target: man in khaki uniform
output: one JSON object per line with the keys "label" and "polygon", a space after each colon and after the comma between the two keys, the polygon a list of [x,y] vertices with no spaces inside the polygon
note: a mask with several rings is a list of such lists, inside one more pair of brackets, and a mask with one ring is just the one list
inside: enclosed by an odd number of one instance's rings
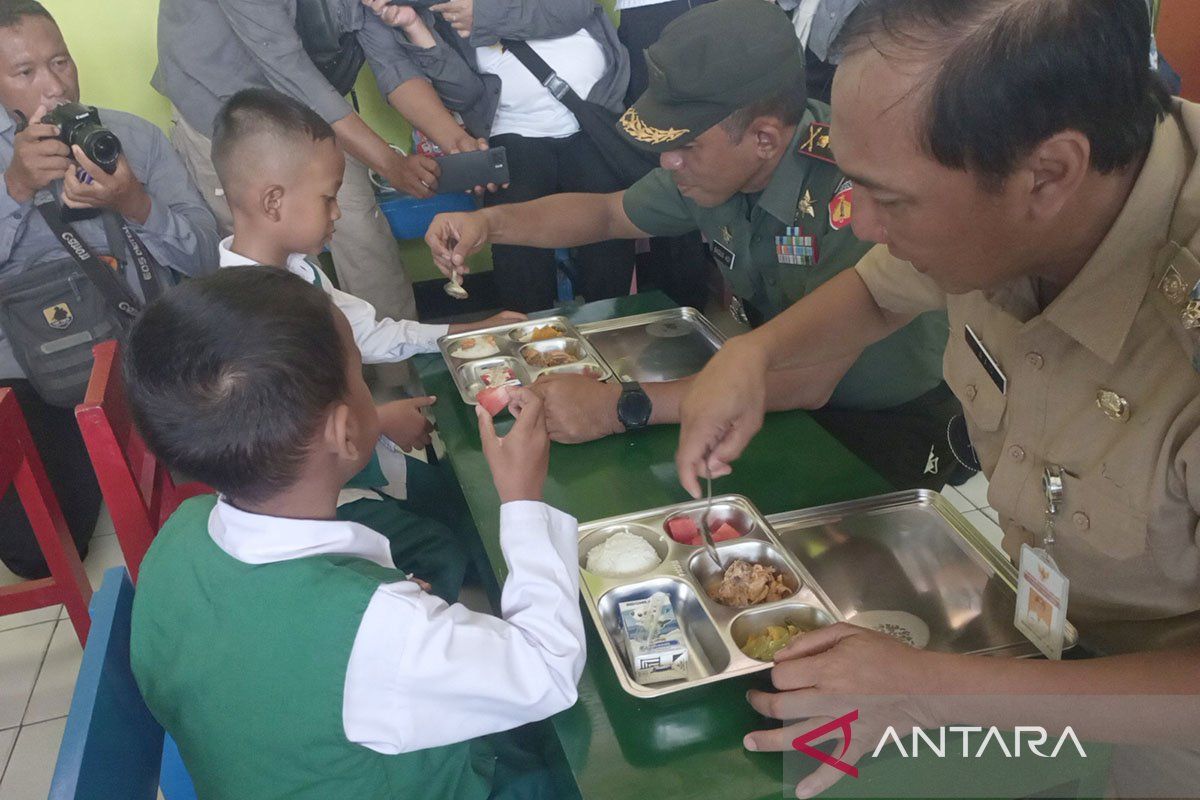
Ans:
{"label": "man in khaki uniform", "polygon": [[[1113,698],[1077,698],[1078,713],[1092,713],[1090,724],[1067,720],[1082,738],[1164,745],[1131,758],[1132,747],[1114,751],[1113,788],[1119,795],[1196,796],[1200,765],[1194,746],[1200,671],[1200,163],[1200,106],[1166,98],[1149,71],[1149,22],[1141,0],[894,0],[865,6],[850,21],[842,43],[845,55],[834,82],[832,136],[840,169],[855,182],[855,232],[880,244],[859,263],[768,324],[730,343],[695,381],[681,411],[683,428],[677,460],[684,485],[697,494],[707,452],[713,472],[726,470],[761,424],[770,371],[804,368],[817,373],[923,311],[946,308],[951,326],[943,373],[963,405],[974,450],[990,480],[989,502],[1000,514],[1005,549],[1015,560],[1022,544],[1047,545],[1046,470],[1062,473],[1050,554],[1070,582],[1068,613],[1086,642],[1106,657],[1081,662],[1014,662],[917,652],[845,625],[808,635],[786,651],[772,675],[780,694],[750,693],[755,708],[779,718],[814,714],[814,698],[833,693],[921,695],[919,724],[1030,724],[1041,709],[1019,693],[1141,695],[1153,715],[1105,705]],[[800,728],[750,733],[749,749],[787,749]],[[928,698],[984,691],[998,695],[969,709]],[[824,766],[800,785],[800,797],[821,790],[841,773]],[[851,748],[851,759],[873,748],[880,732],[872,723]],[[1149,695],[1179,695],[1174,708],[1158,708]],[[1184,721],[1162,717],[1187,707]]]}
{"label": "man in khaki uniform", "polygon": [[[1156,132],[1149,155],[1120,215],[1076,278],[1045,308],[1041,306],[1038,277],[1023,277],[990,291],[948,295],[931,279],[877,247],[855,268],[879,307],[901,314],[946,307],[952,332],[944,362],[946,380],[963,404],[973,446],[989,479],[988,503],[1001,513],[1005,551],[1016,561],[1022,543],[1041,546],[1045,532],[1046,501],[1042,478],[1045,467],[1062,467],[1063,499],[1055,518],[1054,558],[1072,579],[1070,602],[1073,618],[1112,620],[1173,617],[1200,609],[1200,551],[1196,542],[1200,484],[1200,375],[1196,370],[1198,331],[1189,328],[1189,290],[1199,285],[1200,172],[1193,170],[1200,136],[1200,105],[1178,102]],[[1008,386],[1004,392],[973,347],[968,326],[1002,370]],[[1124,650],[1142,643],[1144,634],[1134,629],[1110,646]],[[1189,638],[1200,628],[1188,625]]]}

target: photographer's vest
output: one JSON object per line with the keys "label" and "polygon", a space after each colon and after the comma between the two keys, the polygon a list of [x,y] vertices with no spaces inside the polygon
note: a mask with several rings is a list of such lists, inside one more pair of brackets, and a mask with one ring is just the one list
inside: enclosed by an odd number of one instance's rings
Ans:
{"label": "photographer's vest", "polygon": [[324,555],[258,565],[245,564],[223,552],[208,534],[208,520],[217,500],[212,495],[186,501],[170,518],[153,543],[142,566],[133,607],[131,658],[134,674],[151,711],[176,740],[199,796],[208,799],[288,798],[292,800],[427,798],[470,800],[487,797],[495,761],[487,743],[477,740],[396,755],[383,755],[346,739],[342,714],[347,665],[362,617],[379,584],[404,580],[404,574],[355,557]]}

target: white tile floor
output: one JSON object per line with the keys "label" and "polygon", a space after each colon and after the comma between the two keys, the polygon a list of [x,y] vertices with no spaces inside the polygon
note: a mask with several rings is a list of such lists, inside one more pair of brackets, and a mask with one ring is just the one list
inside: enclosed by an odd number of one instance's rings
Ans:
{"label": "white tile floor", "polygon": [[[40,800],[47,795],[82,654],[75,632],[61,605],[0,617],[0,800]],[[92,585],[98,589],[104,569],[124,563],[107,513],[101,515],[85,565]],[[0,565],[0,585],[18,582],[19,578]]]}
{"label": "white tile floor", "polygon": [[[72,627],[61,606],[0,617],[0,800],[42,800],[47,794],[82,654]],[[980,475],[958,489],[947,487],[942,492],[955,507],[998,548],[1002,534],[986,501],[987,481]],[[124,563],[108,517],[102,516],[85,566],[94,587],[98,588],[104,569]],[[20,580],[0,566],[0,586]]]}

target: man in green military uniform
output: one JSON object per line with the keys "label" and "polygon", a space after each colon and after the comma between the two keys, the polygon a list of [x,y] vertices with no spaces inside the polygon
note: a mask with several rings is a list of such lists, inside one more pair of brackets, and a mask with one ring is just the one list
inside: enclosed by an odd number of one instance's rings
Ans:
{"label": "man in green military uniform", "polygon": [[[557,195],[526,203],[435,217],[426,237],[436,263],[449,276],[466,271],[465,258],[488,242],[566,248],[604,239],[678,235],[698,229],[708,237],[714,258],[734,295],[731,311],[744,322],[757,327],[858,261],[870,248],[852,233],[853,185],[837,168],[830,148],[827,105],[805,98],[804,63],[799,44],[783,11],[761,0],[723,0],[696,8],[675,20],[648,51],[649,89],[620,119],[620,129],[634,145],[660,154],[660,167],[622,193]],[[925,313],[881,342],[841,354],[849,368],[839,382],[822,384],[803,371],[773,375],[781,406],[819,409],[814,416],[897,487],[942,487],[955,469],[945,431],[960,407],[942,380],[941,365],[948,332],[944,313]],[[539,381],[552,437],[561,442],[580,442],[653,424],[678,422],[678,404],[689,382],[602,384],[582,376],[563,376]]]}

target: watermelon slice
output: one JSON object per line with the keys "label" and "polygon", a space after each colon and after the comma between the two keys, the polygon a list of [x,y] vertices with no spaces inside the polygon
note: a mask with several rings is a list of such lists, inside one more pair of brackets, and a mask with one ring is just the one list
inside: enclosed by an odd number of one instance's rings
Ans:
{"label": "watermelon slice", "polygon": [[671,537],[678,542],[685,544],[692,545],[700,538],[700,532],[695,521],[691,517],[682,516],[668,520],[666,527]]}
{"label": "watermelon slice", "polygon": [[712,537],[715,543],[740,538],[742,534],[729,523],[723,523],[713,532]]}
{"label": "watermelon slice", "polygon": [[477,393],[476,400],[493,418],[508,406],[510,400],[510,385],[501,385],[482,389]]}

